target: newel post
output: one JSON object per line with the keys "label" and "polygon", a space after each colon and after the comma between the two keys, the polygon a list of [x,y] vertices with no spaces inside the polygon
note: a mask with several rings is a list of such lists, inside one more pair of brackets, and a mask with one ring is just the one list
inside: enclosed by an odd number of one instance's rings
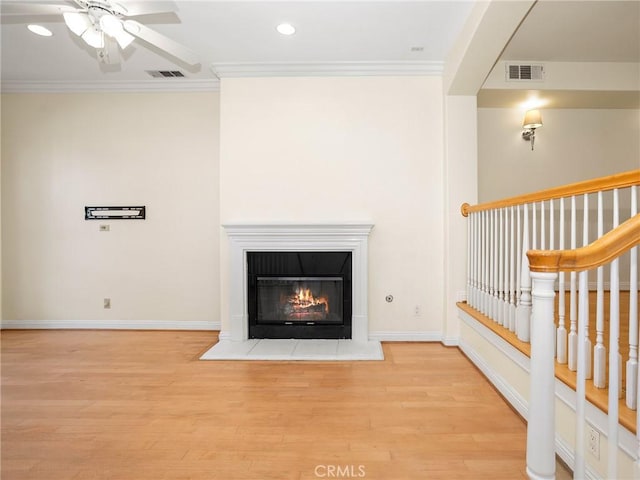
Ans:
{"label": "newel post", "polygon": [[527,464],[527,474],[531,480],[555,480],[555,385],[554,362],[555,336],[554,313],[554,283],[558,273],[531,272],[533,308],[531,327],[530,394],[528,417],[526,458]]}

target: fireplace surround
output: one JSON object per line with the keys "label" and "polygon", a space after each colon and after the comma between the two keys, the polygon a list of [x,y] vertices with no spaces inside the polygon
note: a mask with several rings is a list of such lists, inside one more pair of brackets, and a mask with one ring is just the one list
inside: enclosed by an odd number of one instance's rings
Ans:
{"label": "fireplace surround", "polygon": [[[368,342],[367,282],[368,276],[368,237],[373,227],[372,224],[349,223],[342,224],[223,224],[229,239],[229,275],[228,296],[229,318],[223,324],[219,339],[242,342],[249,340],[249,307],[248,254],[254,252],[338,252],[349,253],[351,258],[351,286],[350,290],[351,302],[351,339],[355,342]],[[296,282],[295,278],[300,278],[294,274],[279,275],[275,277],[283,277],[282,282]],[[339,275],[323,273],[318,277],[342,278],[344,290],[345,280]],[[344,337],[328,336],[327,338],[346,338]],[[269,276],[263,274],[261,278]]]}

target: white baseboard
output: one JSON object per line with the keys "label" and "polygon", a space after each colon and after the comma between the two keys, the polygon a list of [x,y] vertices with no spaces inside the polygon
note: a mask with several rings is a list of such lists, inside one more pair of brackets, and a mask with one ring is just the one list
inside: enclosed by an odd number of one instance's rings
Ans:
{"label": "white baseboard", "polygon": [[460,341],[459,337],[444,337],[441,340],[442,344],[449,347],[454,347],[459,346]]}
{"label": "white baseboard", "polygon": [[204,330],[211,331],[220,330],[220,322],[206,321],[182,321],[152,320],[2,320],[0,323],[0,329],[97,329],[130,330]]}
{"label": "white baseboard", "polygon": [[439,332],[410,331],[406,332],[390,331],[375,331],[369,333],[369,340],[392,342],[442,342],[442,334]]}
{"label": "white baseboard", "polygon": [[464,353],[482,372],[501,394],[524,419],[528,419],[528,401],[518,393],[503,377],[493,370],[473,348],[461,339],[460,342],[460,348]]}

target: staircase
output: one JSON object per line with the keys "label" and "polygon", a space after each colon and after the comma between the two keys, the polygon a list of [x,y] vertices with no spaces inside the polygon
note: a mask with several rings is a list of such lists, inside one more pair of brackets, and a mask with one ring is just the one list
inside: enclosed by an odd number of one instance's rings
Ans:
{"label": "staircase", "polygon": [[[555,479],[555,454],[559,454],[574,471],[574,478],[629,478],[637,472],[638,447],[636,421],[638,390],[638,318],[637,245],[640,241],[640,217],[637,213],[637,191],[640,184],[640,169],[481,205],[463,205],[462,213],[469,218],[467,260],[467,302],[458,306],[463,323],[460,346],[523,416],[529,420],[527,456],[527,471],[531,479]],[[619,405],[624,392],[623,407]]]}

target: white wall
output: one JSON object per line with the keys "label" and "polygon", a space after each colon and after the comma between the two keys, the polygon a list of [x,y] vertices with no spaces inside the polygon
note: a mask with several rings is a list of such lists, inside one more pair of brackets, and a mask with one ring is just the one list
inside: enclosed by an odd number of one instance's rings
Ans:
{"label": "white wall", "polygon": [[[160,325],[207,326],[218,320],[219,305],[218,262],[218,93],[180,93],[132,94],[6,94],[2,99],[2,258],[4,319],[12,321],[40,321],[71,320],[73,325],[107,324],[112,321],[160,321]],[[84,206],[146,205],[147,220],[84,221]],[[104,297],[111,297],[112,309],[102,309]],[[98,232],[99,224],[110,224],[111,232]]]}
{"label": "white wall", "polygon": [[[3,313],[2,300],[3,296],[2,281],[2,177],[1,173],[3,168],[0,169],[0,323],[3,319]],[[1,117],[2,107],[2,100],[3,96],[0,94],[0,122],[2,121]],[[0,147],[0,167],[1,167],[2,163],[2,152]]]}
{"label": "white wall", "polygon": [[479,202],[490,201],[629,170],[640,168],[640,111],[632,109],[542,109],[544,126],[536,132],[535,150],[531,151],[530,143],[521,138],[523,112],[519,109],[481,108],[478,112],[478,190]]}
{"label": "white wall", "polygon": [[463,203],[477,204],[477,143],[476,130],[477,108],[475,96],[447,96],[445,98],[445,190],[446,211],[445,228],[445,251],[444,258],[446,277],[446,291],[445,298],[446,320],[443,325],[445,343],[449,344],[456,343],[459,336],[459,329],[456,302],[466,299],[467,265],[467,235],[468,219],[462,216],[460,208]]}
{"label": "white wall", "polygon": [[[439,77],[401,77],[326,78],[255,78],[223,79],[221,85],[220,222],[292,222],[307,223],[363,221],[376,224],[370,238],[369,269],[369,305],[370,332],[398,332],[424,339],[431,333],[440,339],[443,315],[443,250],[444,227],[442,87]],[[228,319],[228,263],[227,240],[222,232],[221,242],[222,322]],[[388,293],[396,298],[391,304],[384,301]],[[415,314],[415,305],[420,305],[420,315]]]}

